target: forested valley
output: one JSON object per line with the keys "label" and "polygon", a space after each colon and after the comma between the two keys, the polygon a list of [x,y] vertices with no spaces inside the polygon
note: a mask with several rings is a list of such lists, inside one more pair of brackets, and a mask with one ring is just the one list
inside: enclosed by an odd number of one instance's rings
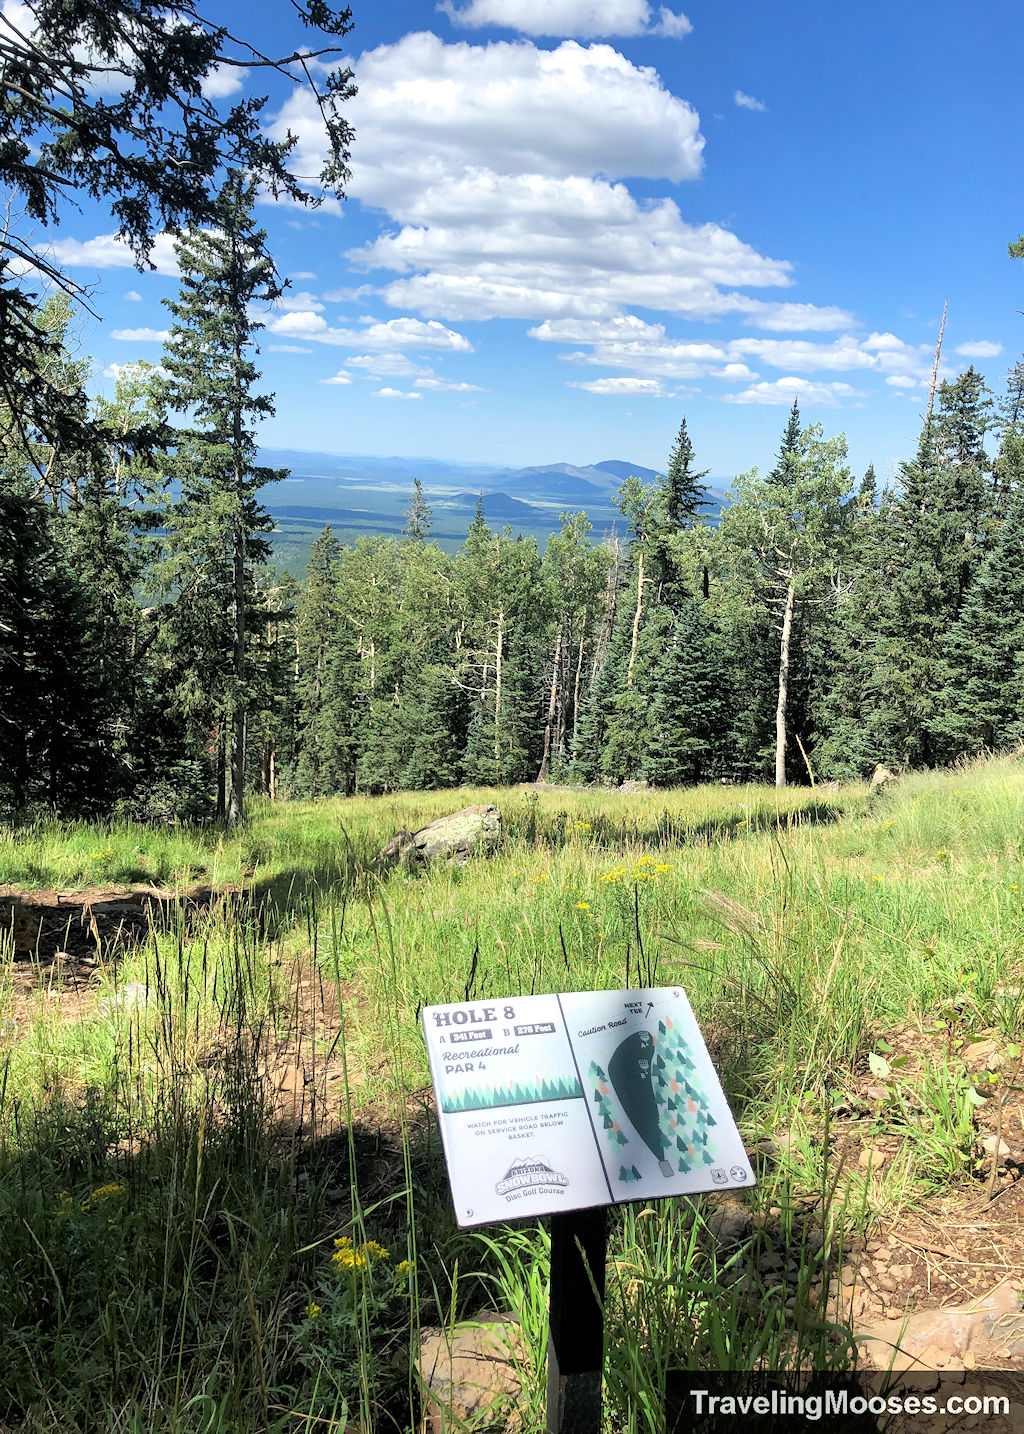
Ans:
{"label": "forested valley", "polygon": [[584,512],[568,513],[546,548],[487,526],[481,507],[454,557],[432,542],[429,502],[417,480],[403,536],[339,543],[327,527],[314,546],[304,584],[273,570],[264,486],[285,475],[257,466],[256,427],[274,408],[258,382],[255,305],[280,293],[253,215],[252,187],[234,173],[218,195],[220,231],[190,231],[177,244],[183,284],[161,363],[124,365],[112,400],[87,400],[90,361],[76,352],[74,310],[59,294],[36,312],[51,383],[82,417],[88,446],[63,445],[7,406],[2,425],[0,592],[0,814],[241,820],[246,792],[288,798],[536,781],[673,786],[717,780],[799,782],[867,776],[878,763],[904,771],[1016,746],[1024,730],[1024,363],[1017,363],[998,397],[973,367],[935,389],[916,449],[886,481],[850,473],[844,437],[804,422],[794,402],[774,457],[737,478],[718,526],[702,520],[703,479],[684,417],[658,484],[629,478],[619,491],[620,529],[595,535]]}

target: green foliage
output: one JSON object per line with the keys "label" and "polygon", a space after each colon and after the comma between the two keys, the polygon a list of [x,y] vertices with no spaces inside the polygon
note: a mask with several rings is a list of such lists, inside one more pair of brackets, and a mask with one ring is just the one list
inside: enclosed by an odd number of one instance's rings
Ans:
{"label": "green foliage", "polygon": [[720,638],[710,626],[702,606],[690,598],[682,604],[651,681],[652,696],[647,727],[646,755],[642,764],[643,775],[655,785],[667,787],[693,784],[714,777],[721,769],[725,757],[724,740],[728,729],[727,676],[723,663]]}
{"label": "green foliage", "polygon": [[[351,70],[335,69],[316,86],[310,65],[298,73],[281,58],[264,54],[203,13],[192,1],[114,0],[99,6],[94,0],[41,0],[6,18],[0,37],[0,59],[7,95],[0,177],[30,227],[57,225],[71,195],[86,193],[105,202],[140,266],[146,261],[157,236],[183,228],[219,224],[218,192],[226,166],[249,172],[255,182],[298,203],[318,203],[289,168],[295,138],[273,139],[263,120],[266,98],[248,97],[226,110],[203,90],[203,81],[220,66],[263,66],[313,90],[324,125],[327,157],[319,183],[342,197],[351,132],[340,107],[354,92]],[[57,266],[47,245],[8,223],[0,242],[0,431],[38,429],[65,450],[90,449],[98,437],[78,394],[65,388],[53,367],[54,346],[36,314],[39,280],[73,298],[85,292]],[[339,39],[351,28],[351,12],[318,1],[296,7],[305,26]],[[338,45],[317,52],[341,57]]]}
{"label": "green foliage", "polygon": [[[981,1198],[990,1168],[979,1159],[979,1126],[1002,1087],[967,1075],[971,1039],[997,1030],[1009,1060],[1019,1060],[1023,770],[1005,758],[950,774],[916,774],[884,794],[708,786],[673,792],[477,792],[255,805],[245,832],[43,825],[0,839],[0,878],[59,887],[136,869],[166,885],[232,885],[209,910],[186,904],[96,974],[97,997],[70,1021],[58,973],[8,1031],[8,983],[0,966],[4,1044],[0,1060],[0,1406],[12,1428],[111,1428],[179,1434],[315,1430],[332,1421],[365,1431],[414,1425],[411,1355],[421,1323],[450,1327],[496,1305],[521,1319],[523,1408],[541,1410],[548,1247],[542,1229],[494,1227],[480,1237],[454,1227],[435,1122],[421,1101],[427,1078],[418,1007],[462,996],[471,962],[490,999],[525,990],[619,989],[634,977],[637,936],[698,1008],[748,1149],[789,1132],[787,1159],[759,1159],[749,1233],[729,1248],[710,1236],[705,1198],[624,1208],[609,1215],[606,1392],[610,1419],[648,1434],[662,1430],[667,1369],[846,1369],[855,1359],[845,1307],[825,1309],[822,1291],[872,1221],[946,1191],[959,1203]],[[497,857],[364,883],[347,855],[364,860],[399,826],[413,829],[466,801],[499,801],[509,840]],[[322,982],[329,999],[303,1037],[307,1070],[333,1074],[316,1093],[332,1123],[320,1141],[272,1113],[268,1075],[296,1040],[296,1017]],[[844,1109],[843,1148],[862,1130],[900,1148],[890,1177],[839,1160],[829,1113]],[[863,1111],[864,1071],[887,1093]],[[132,1007],[129,986],[149,994]]]}
{"label": "green foliage", "polygon": [[167,624],[179,669],[177,700],[181,713],[201,725],[219,727],[230,784],[222,812],[233,825],[242,819],[247,717],[254,704],[254,677],[247,639],[256,611],[254,569],[268,558],[270,518],[256,496],[261,487],[284,474],[256,465],[255,424],[274,413],[272,398],[254,391],[259,375],[249,353],[260,325],[251,315],[254,300],[272,301],[282,293],[265,250],[265,233],[254,225],[255,182],[233,172],[226,180],[216,203],[217,230],[193,230],[175,245],[182,281],[178,300],[164,300],[174,317],[163,360],[169,376],[162,393],[168,408],[190,416],[190,427],[177,432],[172,468],[181,491],[166,520],[164,583],[176,593]]}

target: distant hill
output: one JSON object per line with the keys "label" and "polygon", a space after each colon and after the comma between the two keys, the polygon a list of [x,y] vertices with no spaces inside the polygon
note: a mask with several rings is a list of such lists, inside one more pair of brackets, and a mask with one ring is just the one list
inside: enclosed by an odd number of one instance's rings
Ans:
{"label": "distant hill", "polygon": [[460,495],[454,504],[445,505],[461,511],[471,517],[475,512],[478,500],[482,502],[485,519],[488,523],[522,521],[531,525],[544,520],[545,514],[535,506],[512,497],[501,491],[486,491],[481,494],[469,492]]}
{"label": "distant hill", "polygon": [[630,464],[621,460],[606,460],[592,466],[602,472],[610,474],[618,479],[620,483],[630,476],[635,476],[646,482],[650,482],[662,475],[657,471]]}
{"label": "distant hill", "polygon": [[[414,479],[420,478],[433,513],[432,534],[449,551],[461,545],[481,492],[487,521],[496,527],[508,523],[516,533],[535,537],[542,547],[559,526],[559,513],[585,509],[598,540],[615,526],[621,534],[624,525],[614,499],[624,479],[632,475],[650,484],[659,476],[656,470],[615,458],[588,466],[562,462],[516,469],[487,464],[458,463],[430,458],[342,454],[267,448],[260,450],[259,462],[269,467],[289,470],[289,477],[265,490],[265,501],[276,523],[273,539],[277,562],[300,576],[304,571],[312,543],[328,522],[337,536],[348,543],[360,536],[393,535],[401,531]],[[727,480],[718,480],[721,486],[708,490],[711,502],[704,515],[714,523],[722,508]]]}

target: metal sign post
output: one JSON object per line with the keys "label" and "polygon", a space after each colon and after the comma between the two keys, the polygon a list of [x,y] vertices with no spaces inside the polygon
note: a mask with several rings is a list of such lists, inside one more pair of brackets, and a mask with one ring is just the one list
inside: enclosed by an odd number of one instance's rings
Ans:
{"label": "metal sign post", "polygon": [[606,1253],[606,1218],[604,1206],[591,1209],[554,1213],[551,1218],[551,1274],[550,1283],[546,1434],[599,1434],[601,1421],[604,1329],[603,1314]]}

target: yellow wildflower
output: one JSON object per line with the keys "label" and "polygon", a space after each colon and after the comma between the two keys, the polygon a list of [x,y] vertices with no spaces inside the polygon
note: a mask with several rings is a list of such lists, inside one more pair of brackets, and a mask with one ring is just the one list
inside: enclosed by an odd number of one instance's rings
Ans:
{"label": "yellow wildflower", "polygon": [[305,1308],[306,1317],[311,1320],[315,1320],[319,1318],[322,1312],[321,1307],[315,1303],[309,1303]]}
{"label": "yellow wildflower", "polygon": [[106,1202],[122,1198],[128,1193],[126,1186],[118,1183],[109,1183],[98,1188],[82,1202],[82,1211],[89,1211]]}
{"label": "yellow wildflower", "polygon": [[1009,889],[1015,891],[1019,889],[1019,884],[1011,884]]}
{"label": "yellow wildflower", "polygon": [[532,882],[537,883],[545,882],[550,880],[550,876],[545,873],[541,873],[534,875],[530,878]]}
{"label": "yellow wildflower", "polygon": [[673,870],[671,863],[658,863],[654,869],[659,873],[667,872]]}
{"label": "yellow wildflower", "polygon": [[396,1276],[400,1277],[404,1277],[408,1275],[410,1268],[409,1261],[403,1259],[396,1264],[395,1269]]}
{"label": "yellow wildflower", "polygon": [[575,903],[576,910],[577,909],[585,912],[590,910],[589,902],[579,901]]}
{"label": "yellow wildflower", "polygon": [[368,1267],[374,1259],[382,1260],[390,1259],[390,1252],[376,1241],[370,1240],[358,1246],[354,1245],[350,1237],[342,1236],[333,1241],[336,1248],[331,1261],[342,1268],[353,1269],[360,1269]]}
{"label": "yellow wildflower", "polygon": [[871,879],[873,882],[880,883],[884,880],[880,875],[873,875]]}
{"label": "yellow wildflower", "polygon": [[586,821],[577,821],[575,824],[576,830],[581,832],[590,831],[592,828],[591,823]]}
{"label": "yellow wildflower", "polygon": [[637,866],[644,864],[654,863],[654,858],[649,855],[645,855],[637,859]]}

